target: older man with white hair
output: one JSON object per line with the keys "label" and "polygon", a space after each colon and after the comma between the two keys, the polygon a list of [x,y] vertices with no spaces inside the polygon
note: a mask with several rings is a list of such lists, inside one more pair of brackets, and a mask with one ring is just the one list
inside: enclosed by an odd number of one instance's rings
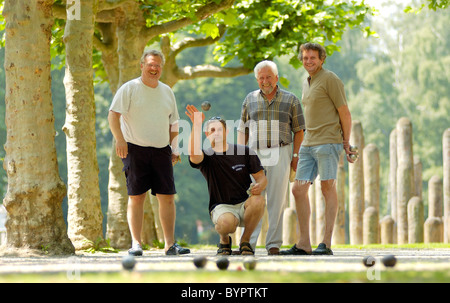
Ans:
{"label": "older man with white hair", "polygon": [[[274,62],[266,60],[257,64],[253,70],[258,83],[259,89],[249,93],[243,102],[240,125],[238,129],[238,144],[247,145],[256,151],[265,169],[268,182],[266,189],[266,200],[269,224],[265,245],[269,255],[277,255],[282,242],[283,212],[287,202],[290,168],[296,171],[298,160],[298,153],[303,137],[303,131],[305,127],[302,108],[299,99],[292,93],[278,87],[278,68]],[[261,230],[261,221],[249,241],[254,249]]]}

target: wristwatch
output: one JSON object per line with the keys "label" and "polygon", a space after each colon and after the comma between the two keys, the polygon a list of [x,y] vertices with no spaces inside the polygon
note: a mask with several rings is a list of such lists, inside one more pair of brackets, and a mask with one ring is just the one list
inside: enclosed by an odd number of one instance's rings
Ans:
{"label": "wristwatch", "polygon": [[298,157],[298,153],[294,153],[293,156],[293,158],[297,158]]}

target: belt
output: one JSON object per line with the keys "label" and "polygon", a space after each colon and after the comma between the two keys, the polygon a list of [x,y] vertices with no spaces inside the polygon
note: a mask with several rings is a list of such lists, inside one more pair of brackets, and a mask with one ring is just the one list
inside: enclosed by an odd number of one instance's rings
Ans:
{"label": "belt", "polygon": [[[277,145],[271,145],[271,143],[268,143],[266,147],[269,148],[281,147],[289,145],[289,143],[286,143],[282,142]],[[260,147],[258,143],[258,149],[262,148]]]}

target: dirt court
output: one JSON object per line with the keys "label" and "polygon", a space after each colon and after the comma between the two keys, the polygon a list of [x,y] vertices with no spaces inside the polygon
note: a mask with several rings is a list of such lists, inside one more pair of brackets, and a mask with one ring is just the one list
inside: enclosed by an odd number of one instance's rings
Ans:
{"label": "dirt court", "polygon": [[[412,270],[419,271],[450,270],[450,248],[428,249],[377,249],[339,248],[333,249],[334,255],[330,256],[267,256],[265,249],[257,248],[256,253],[257,269],[261,271],[308,272],[365,272],[369,269],[363,265],[364,256],[371,256],[376,260],[374,270],[382,271],[387,269],[382,263],[382,258],[387,255],[394,255],[397,260],[395,267],[396,271],[405,271]],[[125,250],[118,253],[93,253],[82,252],[72,256],[58,257],[44,256],[26,257],[6,256],[0,257],[0,275],[28,273],[59,273],[64,272],[71,273],[75,272],[79,274],[90,272],[117,272],[122,271],[122,258],[128,254]],[[192,271],[197,270],[192,260],[198,256],[206,256],[208,261],[203,271],[217,271],[218,269],[215,262],[218,258],[215,247],[205,249],[191,249],[191,254],[176,256],[166,256],[162,249],[145,250],[143,257],[135,257],[136,263],[134,271],[138,272],[161,271]],[[228,271],[242,270],[244,257],[237,255],[227,256],[230,262]]]}

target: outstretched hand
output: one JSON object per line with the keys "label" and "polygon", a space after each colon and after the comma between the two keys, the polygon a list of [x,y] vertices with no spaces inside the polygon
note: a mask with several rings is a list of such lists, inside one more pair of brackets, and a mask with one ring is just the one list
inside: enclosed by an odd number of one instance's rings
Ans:
{"label": "outstretched hand", "polygon": [[202,125],[203,121],[205,120],[205,116],[204,113],[199,111],[195,106],[187,104],[186,109],[187,111],[184,113],[190,118],[191,122],[195,125]]}

